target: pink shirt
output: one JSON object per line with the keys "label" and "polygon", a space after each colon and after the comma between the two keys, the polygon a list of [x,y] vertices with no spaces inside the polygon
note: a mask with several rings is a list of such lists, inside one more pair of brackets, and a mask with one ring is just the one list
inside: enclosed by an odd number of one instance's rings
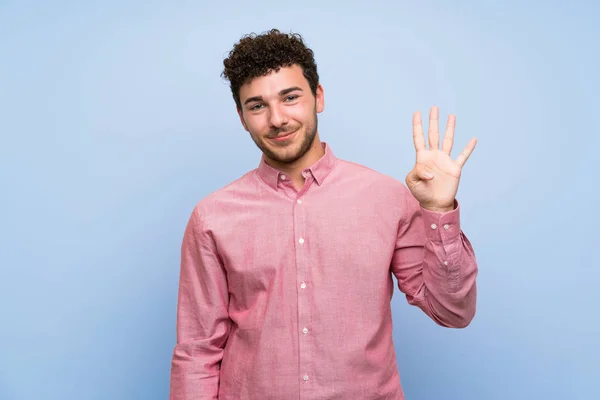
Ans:
{"label": "pink shirt", "polygon": [[394,290],[392,272],[409,303],[420,308],[439,325],[457,328],[468,326],[475,313],[477,265],[473,249],[460,227],[458,201],[453,211],[438,213],[423,209],[402,182],[360,165],[336,158],[327,144],[322,142],[326,153],[319,161],[302,173],[307,180],[299,193],[287,176],[261,161],[259,167],[200,201],[193,210],[183,237],[177,317],[177,343],[173,352],[170,400],[266,400],[270,399],[333,400],[404,400],[392,336],[391,298]]}

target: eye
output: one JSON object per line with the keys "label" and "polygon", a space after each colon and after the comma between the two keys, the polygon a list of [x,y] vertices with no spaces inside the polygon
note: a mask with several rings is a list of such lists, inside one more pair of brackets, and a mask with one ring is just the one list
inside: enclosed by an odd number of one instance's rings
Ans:
{"label": "eye", "polygon": [[297,98],[299,97],[296,95],[290,95],[285,98],[288,101],[292,101],[296,99]]}
{"label": "eye", "polygon": [[257,104],[253,106],[249,109],[253,111],[260,109],[258,108],[262,107],[262,104]]}

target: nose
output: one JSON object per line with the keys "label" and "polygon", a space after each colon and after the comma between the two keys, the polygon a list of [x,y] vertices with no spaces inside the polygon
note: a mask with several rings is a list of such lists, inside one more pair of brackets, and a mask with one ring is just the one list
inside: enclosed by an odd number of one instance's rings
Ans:
{"label": "nose", "polygon": [[287,124],[288,120],[284,110],[282,110],[282,106],[278,105],[274,105],[269,108],[270,112],[269,117],[269,123],[272,128],[280,128],[286,124]]}

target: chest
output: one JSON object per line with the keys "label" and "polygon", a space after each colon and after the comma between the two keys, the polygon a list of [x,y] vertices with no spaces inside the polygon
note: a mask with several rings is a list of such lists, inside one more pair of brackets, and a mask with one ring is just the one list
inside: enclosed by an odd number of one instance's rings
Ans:
{"label": "chest", "polygon": [[389,277],[389,269],[397,233],[398,222],[388,210],[370,202],[364,202],[351,195],[337,197],[331,201],[320,201],[309,198],[301,198],[280,203],[275,206],[260,203],[248,204],[229,215],[225,222],[215,229],[214,235],[227,272],[230,291],[244,297],[249,293],[268,292],[276,286],[283,289],[294,289],[301,281],[331,287],[332,283],[345,281],[360,282],[364,290],[374,290]]}

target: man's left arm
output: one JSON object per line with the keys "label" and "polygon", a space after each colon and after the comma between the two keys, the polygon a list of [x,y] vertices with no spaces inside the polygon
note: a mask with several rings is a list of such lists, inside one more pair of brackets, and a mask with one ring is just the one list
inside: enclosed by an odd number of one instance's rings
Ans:
{"label": "man's left arm", "polygon": [[439,110],[434,105],[430,112],[427,148],[420,112],[413,114],[413,139],[416,152],[416,165],[406,176],[406,185],[411,192],[402,197],[402,210],[392,264],[392,270],[398,279],[400,289],[405,293],[410,303],[418,306],[440,325],[459,328],[469,325],[475,313],[477,264],[472,246],[460,226],[460,210],[456,197],[463,166],[475,148],[477,139],[473,137],[455,160],[451,158],[456,120],[453,114],[449,115],[445,134],[440,149]]}

